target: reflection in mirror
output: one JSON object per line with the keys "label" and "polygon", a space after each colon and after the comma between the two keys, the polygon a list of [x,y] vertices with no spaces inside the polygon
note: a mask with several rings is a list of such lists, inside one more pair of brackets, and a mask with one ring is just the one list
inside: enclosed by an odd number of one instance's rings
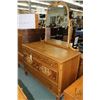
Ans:
{"label": "reflection in mirror", "polygon": [[71,42],[73,43],[73,48],[75,48],[75,49],[79,48],[79,51],[82,52],[83,52],[83,12],[81,11],[73,11],[73,24],[74,22],[73,27],[73,33]]}
{"label": "reflection in mirror", "polygon": [[[76,8],[74,13],[74,9],[73,11],[72,8],[69,8],[69,5],[63,2],[55,2],[51,4],[48,8],[46,19],[46,24],[45,37],[45,41],[47,41],[49,39],[55,39],[63,41],[65,41],[67,45],[64,46],[69,47],[76,49],[80,48],[79,47],[79,43],[80,45],[83,41],[83,17],[82,17],[83,15],[82,12],[77,12],[78,10],[76,12]],[[77,32],[77,28],[78,29],[80,29],[82,34],[80,34],[79,30]],[[80,16],[81,14],[82,16]],[[79,34],[77,34],[78,32]]]}
{"label": "reflection in mirror", "polygon": [[49,7],[47,15],[46,23],[46,27],[48,30],[49,32],[50,30],[50,39],[55,39],[65,41],[67,42],[68,28],[67,13],[67,12],[64,6],[63,5],[59,5],[57,6],[53,6]]}

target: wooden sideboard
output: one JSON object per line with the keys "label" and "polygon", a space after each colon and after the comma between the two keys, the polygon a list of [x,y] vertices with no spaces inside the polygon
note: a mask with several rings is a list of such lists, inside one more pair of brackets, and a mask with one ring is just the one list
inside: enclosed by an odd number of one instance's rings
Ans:
{"label": "wooden sideboard", "polygon": [[18,100],[29,100],[27,98],[20,87],[19,85],[18,87]]}
{"label": "wooden sideboard", "polygon": [[34,29],[19,29],[18,32],[18,62],[19,64],[23,64],[23,55],[22,44],[24,43],[28,43],[38,41],[40,41],[40,39],[44,39],[45,31],[45,29],[43,28],[40,29],[38,28]]}
{"label": "wooden sideboard", "polygon": [[56,95],[57,99],[58,100],[59,100],[62,94],[64,89],[66,88],[72,83],[76,80],[77,76],[79,63],[80,57],[80,53],[72,50],[69,48],[65,49],[48,44],[43,41],[39,42],[35,42],[23,44],[24,63],[25,72],[31,72],[33,76],[37,77],[40,81],[41,82]]}
{"label": "wooden sideboard", "polygon": [[64,100],[83,100],[83,76],[82,76],[79,78],[66,89],[64,91]]}

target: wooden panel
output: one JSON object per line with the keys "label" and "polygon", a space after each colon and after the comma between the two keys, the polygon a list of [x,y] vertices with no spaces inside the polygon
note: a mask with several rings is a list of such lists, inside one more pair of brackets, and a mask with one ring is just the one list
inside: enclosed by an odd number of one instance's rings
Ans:
{"label": "wooden panel", "polygon": [[21,54],[22,53],[22,49],[23,37],[24,30],[18,30],[18,50]]}
{"label": "wooden panel", "polygon": [[18,30],[18,62],[19,64],[23,64],[23,52],[22,48],[23,38],[24,30]]}
{"label": "wooden panel", "polygon": [[26,30],[22,29],[18,29],[18,63],[24,64],[22,62],[23,50],[25,49],[22,49],[22,44],[24,43],[26,43],[29,42],[27,43],[31,42],[40,41],[41,37],[43,39],[45,34],[43,33],[45,33],[45,29],[24,29]]}
{"label": "wooden panel", "polygon": [[17,43],[21,43],[20,44],[29,42],[40,41],[41,38],[44,39],[45,33],[45,29],[43,28],[40,29],[38,28],[34,29],[21,29],[23,30],[19,29],[18,32],[18,41],[20,36],[22,41],[20,42]]}
{"label": "wooden panel", "polygon": [[67,88],[64,90],[64,100],[83,100],[83,76],[82,76],[78,79],[72,84]]}
{"label": "wooden panel", "polygon": [[45,29],[41,29],[37,28],[38,29],[29,29],[25,30],[23,37],[23,38],[24,43],[27,43],[39,41],[42,39],[40,38],[44,38],[45,33]]}
{"label": "wooden panel", "polygon": [[62,69],[63,73],[62,74],[62,90],[61,90],[63,93],[63,90],[76,80],[77,76],[77,75],[79,64],[80,55],[77,56],[68,61],[64,63],[64,65]]}

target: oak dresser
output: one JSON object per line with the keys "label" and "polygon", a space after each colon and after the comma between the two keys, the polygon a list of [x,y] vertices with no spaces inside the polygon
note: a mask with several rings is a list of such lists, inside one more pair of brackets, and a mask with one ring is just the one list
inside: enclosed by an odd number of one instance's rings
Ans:
{"label": "oak dresser", "polygon": [[30,72],[33,76],[37,77],[40,81],[41,82],[50,90],[56,95],[57,99],[58,100],[59,100],[65,88],[66,88],[72,83],[76,80],[77,76],[79,63],[80,57],[80,53],[72,50],[69,48],[65,48],[67,49],[62,48],[46,43],[43,41],[38,41],[40,42],[35,42],[23,44],[22,46],[23,46],[24,62],[24,66],[25,72]]}

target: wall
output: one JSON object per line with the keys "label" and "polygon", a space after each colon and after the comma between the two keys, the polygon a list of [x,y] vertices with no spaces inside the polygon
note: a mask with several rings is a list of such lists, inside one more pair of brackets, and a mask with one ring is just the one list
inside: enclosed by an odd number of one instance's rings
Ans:
{"label": "wall", "polygon": [[35,29],[36,27],[35,23],[36,25],[35,20],[35,14],[18,14],[17,17],[17,21],[18,21],[17,25],[18,29]]}

